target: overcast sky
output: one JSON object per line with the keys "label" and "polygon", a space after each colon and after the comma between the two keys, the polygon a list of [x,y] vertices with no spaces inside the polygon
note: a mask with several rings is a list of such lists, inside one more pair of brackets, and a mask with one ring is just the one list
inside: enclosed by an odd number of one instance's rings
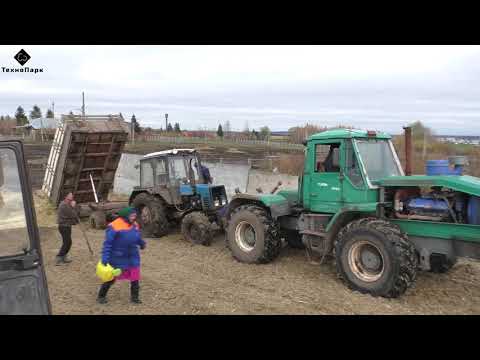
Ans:
{"label": "overcast sky", "polygon": [[164,114],[168,112],[171,123],[179,122],[182,128],[195,129],[202,127],[215,128],[229,119],[234,129],[243,130],[247,121],[250,129],[267,125],[273,130],[286,130],[290,127],[307,123],[330,126],[341,124],[400,133],[403,126],[416,120],[421,120],[440,134],[480,135],[480,46],[189,46],[0,46],[0,67],[21,68],[13,57],[23,47],[32,57],[24,67],[45,69],[43,73],[8,73],[0,71],[0,113],[13,115],[18,105],[22,105],[28,113],[34,104],[38,104],[44,114],[54,100],[56,114],[73,112],[78,113],[81,106],[81,92],[85,91],[87,114],[122,113],[128,120],[134,113],[142,126],[164,127]]}

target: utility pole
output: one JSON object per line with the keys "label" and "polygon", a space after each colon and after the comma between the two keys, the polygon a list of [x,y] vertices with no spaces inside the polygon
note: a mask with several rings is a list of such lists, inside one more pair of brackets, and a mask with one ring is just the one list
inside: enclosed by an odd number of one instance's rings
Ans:
{"label": "utility pole", "polygon": [[167,132],[168,124],[168,113],[166,113],[165,116],[165,129]]}
{"label": "utility pole", "polygon": [[85,105],[84,92],[82,92],[82,115],[84,121],[85,119]]}
{"label": "utility pole", "polygon": [[131,121],[131,139],[133,145],[135,141],[135,131],[136,119],[134,115],[133,114]]}

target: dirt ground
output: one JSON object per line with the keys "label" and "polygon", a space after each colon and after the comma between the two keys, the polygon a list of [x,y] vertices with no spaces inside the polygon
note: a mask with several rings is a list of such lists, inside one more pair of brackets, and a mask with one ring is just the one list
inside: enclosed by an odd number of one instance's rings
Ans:
{"label": "dirt ground", "polygon": [[99,305],[94,301],[100,283],[95,274],[95,265],[98,260],[103,239],[103,230],[88,230],[87,234],[95,253],[94,258],[90,257],[85,241],[78,226],[73,231],[72,263],[64,266],[54,266],[54,259],[60,245],[60,238],[55,228],[41,228],[41,238],[52,305],[54,314],[480,314],[480,263],[471,261],[461,261],[447,274],[420,273],[416,284],[400,299],[376,298],[350,291],[337,279],[333,262],[321,265],[308,261],[304,251],[284,248],[280,257],[269,265],[247,265],[235,261],[224,246],[223,236],[218,234],[210,247],[194,245],[187,242],[177,233],[158,239],[146,239],[147,247],[142,253],[141,305],[129,304],[129,283],[117,282],[109,292],[109,304]]}

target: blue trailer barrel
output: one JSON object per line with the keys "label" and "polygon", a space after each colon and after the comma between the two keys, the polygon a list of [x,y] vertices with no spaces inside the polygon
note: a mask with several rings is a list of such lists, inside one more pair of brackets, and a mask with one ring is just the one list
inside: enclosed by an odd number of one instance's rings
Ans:
{"label": "blue trailer barrel", "polygon": [[426,163],[426,173],[428,176],[443,175],[450,175],[449,162],[448,160],[428,160]]}
{"label": "blue trailer barrel", "polygon": [[467,213],[468,217],[468,223],[471,224],[476,225],[480,225],[480,198],[475,196],[471,196],[469,200]]}

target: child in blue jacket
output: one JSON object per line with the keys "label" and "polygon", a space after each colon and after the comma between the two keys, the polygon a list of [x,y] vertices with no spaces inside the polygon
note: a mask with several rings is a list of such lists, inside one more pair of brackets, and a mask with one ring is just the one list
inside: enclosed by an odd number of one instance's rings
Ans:
{"label": "child in blue jacket", "polygon": [[110,281],[102,284],[98,294],[97,302],[103,304],[107,302],[106,296],[108,291],[116,280],[129,280],[131,284],[131,301],[134,303],[141,303],[139,296],[140,264],[140,256],[138,247],[143,250],[147,244],[142,240],[139,227],[136,221],[137,214],[135,208],[127,207],[118,212],[119,217],[108,225],[106,232],[106,237],[103,245],[102,256],[102,263],[105,265],[109,264],[113,267],[122,269],[122,273]]}

